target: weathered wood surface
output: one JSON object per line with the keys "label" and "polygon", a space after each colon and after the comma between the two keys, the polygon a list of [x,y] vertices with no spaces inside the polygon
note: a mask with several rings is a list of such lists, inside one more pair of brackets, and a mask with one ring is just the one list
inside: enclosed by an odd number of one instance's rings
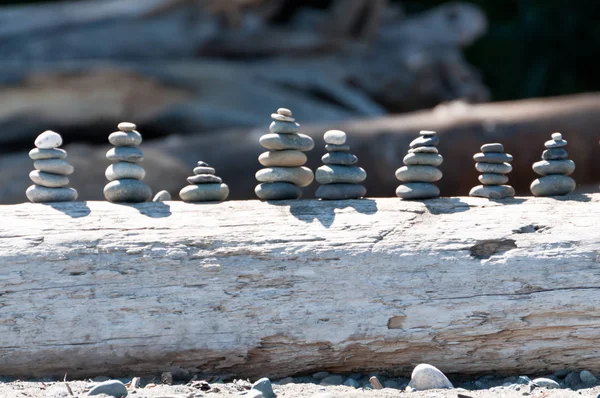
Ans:
{"label": "weathered wood surface", "polygon": [[397,374],[409,372],[416,363],[429,362],[449,373],[536,373],[564,368],[600,371],[600,242],[598,235],[600,194],[561,198],[517,198],[498,202],[472,198],[445,198],[422,202],[404,202],[394,198],[337,202],[299,201],[272,204],[249,201],[194,205],[179,202],[151,203],[128,206],[97,202],[50,205],[24,204],[0,208],[0,374],[17,376],[122,374],[137,375],[169,370],[179,374],[233,374],[239,376],[283,376],[323,369],[339,372],[375,369]]}

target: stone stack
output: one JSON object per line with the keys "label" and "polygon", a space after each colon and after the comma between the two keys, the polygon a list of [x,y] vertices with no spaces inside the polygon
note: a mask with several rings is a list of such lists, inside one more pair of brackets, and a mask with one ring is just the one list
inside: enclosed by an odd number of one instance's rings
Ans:
{"label": "stone stack", "polygon": [[482,197],[493,199],[499,199],[507,197],[513,197],[516,192],[511,185],[504,185],[509,181],[506,175],[512,171],[512,167],[510,163],[513,159],[512,155],[505,153],[503,145],[499,143],[484,144],[481,148],[482,152],[474,155],[475,164],[476,170],[482,173],[478,179],[484,185],[479,185],[471,189],[469,196]]}
{"label": "stone stack", "polygon": [[397,170],[395,174],[397,179],[403,182],[396,190],[397,196],[403,199],[424,199],[437,197],[440,193],[439,189],[433,182],[440,180],[442,177],[442,173],[437,167],[442,164],[443,158],[438,152],[437,146],[439,142],[439,139],[434,131],[421,131],[420,136],[411,142],[408,154],[404,157],[403,161],[405,165]]}
{"label": "stone stack", "polygon": [[138,147],[142,141],[142,137],[140,133],[136,131],[136,125],[128,122],[123,122],[118,125],[119,131],[111,133],[108,141],[116,147],[109,150],[106,155],[107,159],[116,163],[112,164],[106,169],[105,176],[110,181],[104,188],[104,195],[107,200],[111,202],[115,202],[136,203],[149,201],[152,197],[152,192],[149,186],[141,181],[145,176],[145,170],[138,163],[142,161],[144,157],[143,153]]}
{"label": "stone stack", "polygon": [[34,203],[76,201],[78,193],[75,189],[68,187],[69,183],[69,179],[67,176],[73,173],[74,169],[65,159],[67,155],[66,151],[59,148],[62,143],[62,137],[58,134],[52,131],[46,131],[39,135],[35,141],[36,148],[32,149],[29,153],[29,157],[34,161],[34,170],[29,175],[34,184],[29,187],[26,191],[26,195],[29,200]]}
{"label": "stone stack", "polygon": [[229,194],[229,189],[227,185],[223,183],[221,178],[215,175],[215,169],[211,167],[205,162],[199,161],[193,171],[194,175],[187,178],[187,181],[192,185],[185,186],[179,193],[180,198],[186,202],[216,202],[225,200]]}
{"label": "stone stack", "polygon": [[315,177],[318,183],[322,185],[317,189],[316,194],[317,198],[329,200],[348,199],[357,199],[366,196],[366,188],[359,184],[366,179],[367,175],[364,169],[355,165],[358,160],[356,156],[350,153],[350,147],[346,143],[346,133],[338,130],[330,130],[323,135],[328,153],[323,156],[322,160],[325,165],[320,167],[316,170]]}
{"label": "stone stack", "polygon": [[542,161],[535,162],[533,165],[533,170],[542,177],[533,181],[530,187],[531,192],[536,196],[560,196],[565,195],[571,192],[575,189],[576,185],[575,181],[567,175],[572,174],[575,169],[575,163],[568,159],[568,154],[565,148],[567,141],[562,139],[561,133],[554,133],[551,140],[545,142],[546,149],[542,155]]}
{"label": "stone stack", "polygon": [[299,127],[289,109],[281,108],[271,115],[273,120],[269,127],[270,133],[262,136],[259,141],[262,146],[269,150],[260,155],[258,161],[267,168],[259,170],[256,174],[256,179],[261,183],[255,187],[255,194],[262,200],[274,200],[297,199],[301,197],[302,193],[300,187],[306,187],[314,180],[313,172],[309,168],[302,166],[306,163],[307,157],[303,152],[313,149],[314,143],[311,137],[298,133]]}

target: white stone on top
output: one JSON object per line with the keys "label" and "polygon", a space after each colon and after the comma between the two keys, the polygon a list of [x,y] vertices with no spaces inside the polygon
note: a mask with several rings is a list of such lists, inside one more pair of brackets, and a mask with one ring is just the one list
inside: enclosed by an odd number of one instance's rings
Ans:
{"label": "white stone on top", "polygon": [[37,137],[35,141],[35,147],[42,149],[51,149],[56,148],[62,145],[62,137],[57,133],[49,130],[44,132]]}
{"label": "white stone on top", "polygon": [[338,130],[328,130],[324,135],[324,139],[327,144],[340,145],[344,145],[346,142],[346,133],[342,131]]}
{"label": "white stone on top", "polygon": [[552,136],[551,136],[554,141],[558,141],[562,140],[562,134],[557,132],[555,133],[553,133]]}
{"label": "white stone on top", "polygon": [[118,124],[118,129],[121,131],[126,132],[130,132],[135,130],[136,129],[136,125],[134,123],[128,122],[122,122]]}
{"label": "white stone on top", "polygon": [[434,131],[432,131],[422,130],[421,132],[420,130],[420,135],[425,136],[430,136],[438,134]]}
{"label": "white stone on top", "polygon": [[278,114],[283,116],[292,117],[292,111],[286,108],[279,108],[277,111]]}

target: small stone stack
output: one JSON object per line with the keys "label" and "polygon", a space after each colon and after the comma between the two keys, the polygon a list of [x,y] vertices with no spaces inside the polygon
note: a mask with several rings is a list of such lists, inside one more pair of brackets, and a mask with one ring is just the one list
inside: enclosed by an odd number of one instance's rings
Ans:
{"label": "small stone stack", "polygon": [[475,166],[476,170],[482,173],[478,178],[483,185],[479,185],[471,189],[469,196],[482,197],[493,199],[499,199],[507,197],[514,197],[515,191],[511,185],[504,185],[509,181],[506,175],[512,171],[512,167],[510,163],[513,159],[512,155],[505,153],[503,145],[499,143],[484,144],[481,148],[482,153],[476,153],[473,157],[476,163]]}
{"label": "small stone stack", "polygon": [[74,169],[65,159],[67,155],[66,151],[59,148],[62,143],[62,137],[58,134],[52,131],[45,131],[36,138],[35,143],[36,148],[32,149],[29,153],[29,157],[34,161],[34,168],[36,169],[29,174],[30,178],[34,183],[26,191],[26,195],[29,200],[34,203],[76,201],[78,193],[75,189],[68,187],[69,183],[69,179],[67,176],[73,173]]}
{"label": "small stone stack", "polygon": [[142,161],[144,157],[143,153],[138,147],[142,141],[142,137],[140,133],[136,131],[136,125],[128,122],[123,122],[118,125],[119,131],[110,134],[109,141],[114,147],[107,152],[106,158],[111,161],[116,162],[107,168],[105,174],[106,178],[110,181],[104,188],[104,195],[107,200],[111,202],[115,202],[136,203],[149,201],[152,197],[152,192],[149,186],[141,181],[145,176],[145,170],[138,163]]}
{"label": "small stone stack", "polygon": [[366,196],[366,188],[359,184],[366,179],[367,175],[364,169],[355,165],[358,160],[356,156],[350,153],[350,147],[346,143],[346,133],[338,130],[331,130],[324,133],[325,146],[328,153],[323,156],[322,160],[325,165],[320,167],[316,170],[315,177],[318,183],[322,185],[317,189],[316,194],[317,198],[329,200],[352,199],[357,199]]}
{"label": "small stone stack", "polygon": [[301,197],[302,193],[300,187],[306,187],[313,181],[314,175],[310,169],[303,166],[306,162],[307,158],[303,152],[313,149],[314,143],[311,137],[298,133],[299,127],[289,109],[281,108],[271,115],[273,120],[269,128],[270,133],[262,136],[259,141],[262,146],[269,150],[260,155],[258,161],[267,168],[259,170],[256,174],[256,179],[261,183],[255,187],[255,194],[262,200],[274,200],[297,199]]}
{"label": "small stone stack", "polygon": [[186,202],[216,202],[225,200],[229,194],[229,189],[227,185],[223,183],[221,178],[215,175],[215,169],[211,167],[206,163],[198,160],[197,165],[198,166],[193,169],[194,175],[187,178],[187,181],[192,185],[185,186],[179,193],[180,198]]}
{"label": "small stone stack", "polygon": [[395,174],[397,179],[403,182],[396,190],[397,196],[403,199],[424,199],[437,197],[440,193],[439,188],[432,183],[442,178],[442,173],[437,167],[441,165],[443,161],[443,157],[439,155],[437,147],[439,139],[434,131],[421,131],[420,136],[410,143],[410,148],[407,155],[403,159],[405,165],[397,170]]}
{"label": "small stone stack", "polygon": [[567,141],[562,139],[561,133],[552,133],[552,140],[544,142],[546,149],[542,155],[542,161],[535,162],[533,165],[533,170],[542,177],[533,181],[530,187],[531,192],[536,196],[559,196],[566,195],[574,190],[576,186],[575,181],[567,175],[572,174],[575,169],[575,163],[568,159],[568,154],[565,148]]}

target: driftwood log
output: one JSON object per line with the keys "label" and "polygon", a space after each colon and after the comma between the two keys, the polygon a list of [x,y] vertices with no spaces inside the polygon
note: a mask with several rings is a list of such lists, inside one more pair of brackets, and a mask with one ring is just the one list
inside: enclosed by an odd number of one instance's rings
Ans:
{"label": "driftwood log", "polygon": [[600,194],[560,198],[517,198],[500,201],[458,197],[408,203],[395,199],[321,202],[305,200],[269,204],[251,201],[196,205],[173,202],[125,206],[100,202],[42,205],[0,206],[0,374],[16,376],[65,375],[80,377],[95,375],[141,375],[170,370],[177,375],[206,374],[279,377],[321,370],[344,372],[375,370],[405,375],[419,362],[433,363],[447,373],[541,373],[562,368],[600,370],[600,243],[597,232],[600,215]]}

